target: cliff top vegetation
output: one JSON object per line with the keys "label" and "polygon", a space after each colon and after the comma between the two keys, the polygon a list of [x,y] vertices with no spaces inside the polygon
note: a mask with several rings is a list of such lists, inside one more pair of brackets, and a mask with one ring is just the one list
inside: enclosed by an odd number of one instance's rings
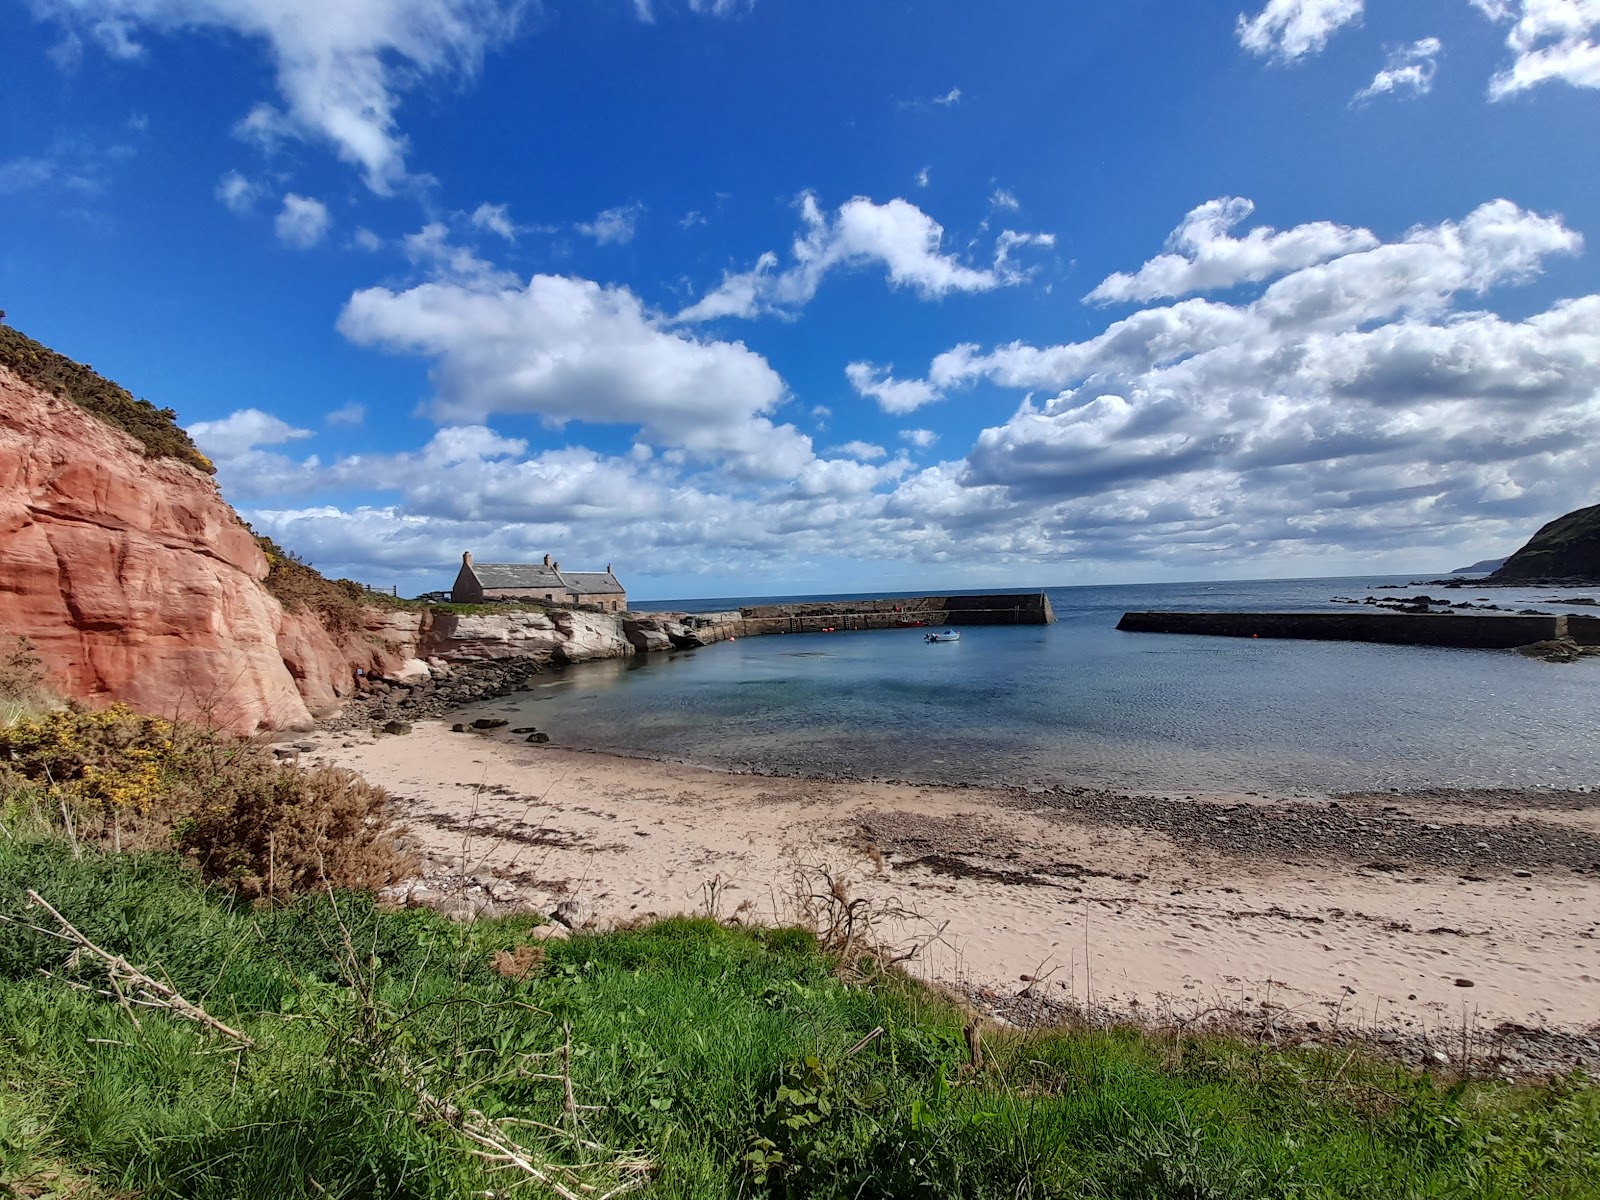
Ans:
{"label": "cliff top vegetation", "polygon": [[371,591],[359,582],[348,579],[330,579],[270,538],[251,529],[252,534],[269,562],[269,572],[263,586],[290,612],[311,611],[317,614],[325,628],[336,634],[351,632],[361,627],[363,607],[394,608],[421,608],[418,602],[399,599],[384,593]]}
{"label": "cliff top vegetation", "polygon": [[1502,582],[1566,579],[1600,582],[1600,504],[1572,511],[1546,524],[1520,549],[1490,576],[1491,581]]}
{"label": "cliff top vegetation", "polygon": [[92,367],[76,362],[0,322],[0,365],[8,368],[26,382],[50,394],[71,401],[106,424],[130,434],[143,445],[146,457],[175,459],[210,475],[215,475],[215,467],[177,423],[175,411],[134,397],[128,390],[96,373]]}

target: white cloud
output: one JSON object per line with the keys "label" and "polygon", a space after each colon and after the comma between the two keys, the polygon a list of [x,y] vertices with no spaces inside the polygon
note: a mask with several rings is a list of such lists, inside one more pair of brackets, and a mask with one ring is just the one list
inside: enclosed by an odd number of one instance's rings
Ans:
{"label": "white cloud", "polygon": [[997,188],[990,196],[990,206],[996,210],[1015,211],[1020,209],[1020,202],[1012,192],[1003,188]]}
{"label": "white cloud", "polygon": [[46,187],[58,178],[57,164],[51,159],[34,156],[24,156],[0,162],[0,195],[14,194]]}
{"label": "white cloud", "polygon": [[514,36],[525,6],[520,0],[227,0],[34,0],[35,11],[93,39],[112,57],[137,60],[143,52],[138,38],[144,33],[169,34],[199,30],[225,30],[266,43],[276,71],[283,111],[260,105],[241,123],[244,134],[280,138],[289,132],[326,141],[342,160],[360,169],[372,190],[386,194],[406,177],[406,143],[396,120],[400,94],[429,78],[472,76],[486,51]]}
{"label": "white cloud", "polygon": [[1488,93],[1496,100],[1516,95],[1546,82],[1559,81],[1577,87],[1600,88],[1600,0],[1521,0],[1520,8],[1511,3],[1473,2],[1494,20],[1517,17],[1507,36],[1507,45],[1514,55],[1512,65],[1493,76]]}
{"label": "white cloud", "polygon": [[285,195],[282,208],[275,219],[275,233],[282,243],[296,249],[308,249],[322,240],[331,225],[330,213],[321,201],[291,192]]}
{"label": "white cloud", "polygon": [[917,186],[921,188],[925,188],[929,186],[931,179],[931,167],[924,166],[917,173],[916,180]]}
{"label": "white cloud", "polygon": [[892,366],[880,369],[867,362],[854,362],[846,365],[846,376],[857,393],[864,397],[876,400],[883,411],[895,414],[908,413],[940,398],[940,392],[924,380],[895,380],[892,375]]}
{"label": "white cloud", "polygon": [[752,11],[756,0],[689,0],[690,10],[698,14],[726,17],[738,16]]}
{"label": "white cloud", "polygon": [[219,459],[233,458],[259,447],[277,445],[314,436],[312,431],[295,427],[270,414],[252,408],[237,411],[223,419],[193,423],[187,431],[207,456]]}
{"label": "white cloud", "polygon": [[887,451],[883,446],[859,440],[854,440],[832,448],[831,452],[864,462],[868,462],[887,457]]}
{"label": "white cloud", "polygon": [[933,98],[932,103],[940,106],[951,107],[959,103],[963,95],[962,90],[958,87],[952,87],[948,92],[940,96]]}
{"label": "white cloud", "polygon": [[733,469],[761,477],[789,476],[811,457],[810,441],[788,425],[775,425],[768,416],[786,396],[785,384],[764,358],[736,342],[704,341],[662,329],[630,291],[575,278],[536,274],[525,287],[447,282],[426,283],[400,293],[373,287],[353,294],[339,320],[339,330],[355,343],[434,358],[435,411],[443,420],[480,419],[494,413],[534,413],[557,425],[574,420],[639,427],[650,440],[681,449],[702,460],[725,460]]}
{"label": "white cloud", "polygon": [[[778,254],[765,252],[750,271],[726,274],[721,284],[675,317],[678,322],[695,322],[727,317],[749,318],[768,313],[791,313],[811,301],[828,272],[877,264],[885,266],[891,287],[910,287],[929,300],[955,292],[980,292],[1020,282],[1024,275],[1007,269],[981,269],[968,266],[942,251],[943,227],[912,203],[900,198],[881,204],[859,196],[843,204],[832,219],[821,211],[814,195],[805,192],[799,200],[804,230],[791,247],[792,266],[780,271]],[[1008,249],[1023,242],[1046,240],[1049,236],[1005,232],[1000,244]]]}
{"label": "white cloud", "polygon": [[383,247],[383,239],[371,230],[364,227],[358,227],[352,234],[352,243],[356,248],[369,253],[378,251]]}
{"label": "white cloud", "polygon": [[1108,303],[1182,296],[1191,292],[1217,290],[1264,279],[1377,245],[1377,238],[1370,232],[1326,222],[1312,222],[1281,232],[1266,226],[1254,228],[1243,238],[1232,237],[1230,231],[1254,213],[1254,203],[1242,197],[1221,197],[1194,208],[1168,238],[1166,252],[1148,261],[1135,273],[1113,273],[1085,297],[1089,302]]}
{"label": "white cloud", "polygon": [[353,427],[363,425],[365,418],[366,410],[363,404],[352,401],[337,409],[328,412],[324,419],[327,425]]}
{"label": "white cloud", "polygon": [[516,286],[517,278],[477,255],[471,249],[451,242],[449,229],[443,222],[434,221],[401,238],[401,246],[409,261],[426,272],[431,278],[455,282],[474,287],[491,288]]}
{"label": "white cloud", "polygon": [[594,239],[598,245],[626,244],[634,238],[639,220],[645,210],[643,203],[634,203],[601,211],[591,222],[577,224],[578,231]]}
{"label": "white cloud", "polygon": [[480,204],[471,215],[470,219],[472,226],[493,232],[509,242],[516,242],[518,229],[510,217],[507,204],[490,204],[486,202]]}
{"label": "white cloud", "polygon": [[708,218],[698,210],[690,210],[678,222],[680,228],[687,229],[708,224]]}
{"label": "white cloud", "polygon": [[1428,37],[1419,40],[1409,46],[1390,52],[1384,68],[1377,73],[1371,83],[1356,94],[1353,100],[1360,101],[1381,95],[1409,93],[1413,96],[1428,94],[1431,90],[1442,45],[1438,38]]}
{"label": "white cloud", "polygon": [[[1467,528],[1506,530],[1528,514],[1564,510],[1588,488],[1600,455],[1600,295],[1564,302],[1520,321],[1456,308],[1456,300],[1535,278],[1547,257],[1578,252],[1582,240],[1559,221],[1501,200],[1485,204],[1460,221],[1413,229],[1400,238],[1296,269],[1238,305],[1191,299],[1134,313],[1085,342],[1056,346],[958,347],[936,359],[929,380],[945,389],[979,377],[1010,388],[1059,388],[1050,400],[1026,399],[1008,421],[983,431],[965,462],[927,472],[895,493],[888,508],[924,503],[947,520],[1006,533],[1033,554],[1281,556],[1334,548],[1353,554],[1449,541]],[[1030,520],[1007,514],[1007,504],[1035,512]]]}
{"label": "white cloud", "polygon": [[[977,379],[1040,392],[980,433],[968,454],[919,468],[872,442],[847,443],[818,458],[807,439],[773,421],[786,392],[766,362],[743,346],[674,334],[627,290],[545,275],[511,288],[436,281],[398,293],[375,288],[352,296],[340,327],[354,342],[432,358],[436,412],[447,424],[416,450],[323,462],[282,452],[306,433],[255,412],[196,429],[231,496],[311,498],[244,513],[254,524],[338,573],[411,572],[440,587],[462,550],[511,561],[558,549],[563,562],[672,563],[674,574],[750,579],[763,563],[785,562],[799,579],[842,562],[904,563],[1024,582],[1140,561],[1139,574],[1240,571],[1423,570],[1422,552],[1450,560],[1463,544],[1509,545],[1592,489],[1600,463],[1600,296],[1578,297],[1514,319],[1484,309],[1495,289],[1534,279],[1550,256],[1578,252],[1581,240],[1558,219],[1496,200],[1466,215],[1268,277],[1229,303],[1193,297],[1133,312],[1077,344],[956,348],[936,361],[927,384],[954,387]],[[496,412],[615,424],[638,430],[631,451],[538,450],[481,422]],[[902,429],[897,442],[923,452],[936,443],[932,430]],[[385,501],[342,508],[326,500],[341,491]],[[901,382],[867,366],[867,383]]]}
{"label": "white cloud", "polygon": [[245,215],[252,211],[261,194],[260,185],[248,179],[236,171],[229,171],[219,180],[215,192],[216,197],[228,210],[236,215]]}
{"label": "white cloud", "polygon": [[1264,8],[1253,18],[1242,14],[1237,18],[1236,31],[1241,45],[1252,53],[1287,63],[1322,50],[1331,36],[1346,25],[1361,20],[1365,0],[1269,0]]}

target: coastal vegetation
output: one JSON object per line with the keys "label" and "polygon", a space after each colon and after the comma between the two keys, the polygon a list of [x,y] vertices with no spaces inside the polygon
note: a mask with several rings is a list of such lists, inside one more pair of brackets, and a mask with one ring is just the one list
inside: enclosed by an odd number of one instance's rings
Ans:
{"label": "coastal vegetation", "polygon": [[1571,512],[1548,523],[1539,529],[1532,538],[1489,577],[1489,582],[1502,583],[1554,580],[1600,582],[1600,504]]}
{"label": "coastal vegetation", "polygon": [[143,446],[146,457],[174,459],[214,476],[215,467],[177,423],[175,411],[134,397],[127,389],[100,376],[92,367],[78,363],[0,322],[0,364],[40,390],[74,403],[102,421],[135,437]]}
{"label": "coastal vegetation", "polygon": [[[564,937],[531,913],[473,922],[379,904],[372,888],[407,870],[383,795],[345,774],[280,765],[258,747],[121,709],[92,712],[37,698],[0,736],[0,1194],[30,1197],[451,1197],[473,1195],[812,1197],[1580,1197],[1600,1192],[1600,1095],[1577,1075],[1535,1087],[1451,1078],[1345,1049],[1293,1049],[1169,1029],[996,1027],[902,973],[858,933],[859,903],[841,886],[820,890],[813,928],[764,928],[687,918]],[[18,681],[35,670],[19,650]]]}

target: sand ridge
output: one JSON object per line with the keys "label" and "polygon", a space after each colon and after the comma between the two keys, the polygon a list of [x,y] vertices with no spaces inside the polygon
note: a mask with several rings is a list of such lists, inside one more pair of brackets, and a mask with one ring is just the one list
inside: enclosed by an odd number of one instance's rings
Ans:
{"label": "sand ridge", "polygon": [[[1123,797],[1080,789],[1043,793],[754,776],[521,743],[508,737],[452,733],[440,722],[422,722],[406,737],[353,737],[316,755],[390,789],[433,868],[491,876],[548,899],[581,899],[602,922],[685,912],[788,921],[817,867],[847,878],[852,892],[908,914],[883,926],[888,937],[924,943],[911,969],[972,994],[1025,992],[1114,1012],[1181,1020],[1220,1006],[1269,1008],[1299,1023],[1350,1023],[1414,1033],[1513,1023],[1600,1037],[1600,858],[1592,821],[1580,803],[1532,802],[1518,813],[1514,794],[1477,806],[1429,795],[1410,813],[1403,794],[1283,803],[1268,797],[1225,803]],[[1523,867],[1492,834],[1517,829],[1519,853],[1544,855],[1535,867]],[[1273,853],[1275,832],[1325,818],[1334,822],[1313,838],[1300,829]],[[1201,822],[1222,832],[1197,838]]]}

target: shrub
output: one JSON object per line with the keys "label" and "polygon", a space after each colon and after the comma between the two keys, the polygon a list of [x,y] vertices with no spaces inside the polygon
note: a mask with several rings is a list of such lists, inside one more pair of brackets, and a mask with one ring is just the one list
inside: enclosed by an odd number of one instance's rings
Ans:
{"label": "shrub", "polygon": [[196,860],[206,877],[227,882],[247,896],[292,894],[330,886],[341,889],[377,889],[397,881],[416,869],[415,858],[399,846],[399,831],[388,822],[389,794],[349,771],[328,767],[306,769],[255,760],[218,775],[203,785],[174,830],[176,845]]}
{"label": "shrub", "polygon": [[176,422],[176,413],[171,408],[158,408],[147,400],[135,399],[126,389],[98,375],[91,367],[78,363],[0,323],[0,364],[34,387],[74,403],[103,422],[132,435],[143,445],[146,457],[172,458],[213,476],[216,468]]}
{"label": "shrub", "polygon": [[100,711],[69,705],[0,729],[0,788],[13,795],[31,789],[50,815],[58,809],[75,836],[97,838],[119,849],[175,845],[194,860],[208,879],[226,883],[246,895],[286,895],[321,887],[376,888],[396,881],[415,869],[414,858],[399,846],[400,831],[390,824],[387,793],[350,772],[329,768],[304,769],[276,762],[267,748],[204,728],[142,715],[120,704]]}

